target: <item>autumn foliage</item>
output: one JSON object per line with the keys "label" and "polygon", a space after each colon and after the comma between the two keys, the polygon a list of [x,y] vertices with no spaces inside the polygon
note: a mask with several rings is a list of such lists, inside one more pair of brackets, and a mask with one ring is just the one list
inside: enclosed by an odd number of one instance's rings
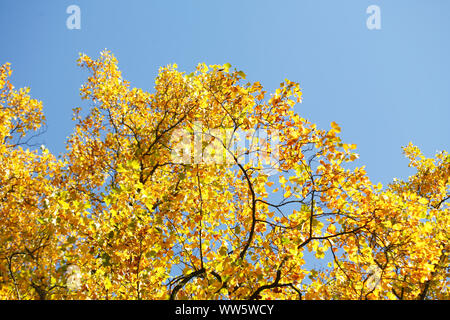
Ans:
{"label": "autumn foliage", "polygon": [[[67,151],[58,158],[44,148],[29,147],[30,137],[45,124],[41,103],[31,98],[28,89],[15,90],[9,81],[10,67],[7,63],[0,68],[0,299],[449,299],[449,224],[450,156],[444,151],[432,158],[425,157],[417,147],[411,144],[402,149],[416,173],[405,181],[396,180],[386,187],[371,182],[363,167],[354,167],[356,146],[340,141],[338,124],[332,122],[330,130],[320,129],[294,111],[294,105],[301,102],[302,93],[298,84],[287,80],[270,96],[259,83],[246,83],[243,71],[232,71],[229,64],[212,66],[201,64],[189,75],[177,70],[176,65],[160,68],[152,93],[131,86],[121,75],[113,55],[104,51],[97,60],[81,54],[79,64],[90,72],[80,91],[90,108],[74,108],[75,129],[67,141]],[[257,146],[242,143],[236,148],[230,143],[245,132]],[[278,140],[274,146],[254,132],[276,133]],[[185,135],[183,153],[180,157],[174,157]]]}

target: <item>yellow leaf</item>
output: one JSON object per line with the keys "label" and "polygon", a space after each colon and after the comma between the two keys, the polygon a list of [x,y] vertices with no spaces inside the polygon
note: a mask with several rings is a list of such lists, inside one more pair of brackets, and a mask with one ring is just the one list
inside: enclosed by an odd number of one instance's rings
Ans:
{"label": "yellow leaf", "polygon": [[104,285],[107,290],[109,290],[112,286],[110,279],[107,277],[104,279]]}
{"label": "yellow leaf", "polygon": [[331,121],[331,125],[332,129],[336,131],[336,132],[340,132],[341,130],[341,129],[337,123],[333,121],[332,123]]}
{"label": "yellow leaf", "polygon": [[335,234],[336,230],[336,228],[334,224],[332,224],[328,226],[327,231],[331,234]]}
{"label": "yellow leaf", "polygon": [[225,72],[229,72],[230,67],[231,69],[231,64],[229,63],[227,63],[223,65],[223,68]]}
{"label": "yellow leaf", "polygon": [[64,210],[66,210],[70,208],[70,206],[67,202],[60,200],[59,203]]}

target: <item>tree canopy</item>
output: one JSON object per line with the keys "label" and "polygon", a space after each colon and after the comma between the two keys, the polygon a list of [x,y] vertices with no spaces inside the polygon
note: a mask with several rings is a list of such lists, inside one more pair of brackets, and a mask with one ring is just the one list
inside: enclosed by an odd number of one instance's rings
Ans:
{"label": "tree canopy", "polygon": [[371,182],[364,169],[351,163],[357,159],[356,146],[341,141],[339,124],[332,122],[329,130],[321,129],[294,111],[294,106],[302,101],[302,93],[298,83],[286,80],[269,96],[259,82],[247,83],[244,71],[232,70],[230,64],[207,66],[201,63],[191,75],[178,71],[176,64],[160,68],[152,93],[133,87],[121,75],[116,58],[105,50],[97,60],[81,54],[77,63],[90,72],[80,94],[90,107],[74,109],[74,130],[67,140],[66,151],[59,156],[51,154],[47,148],[30,146],[31,138],[45,123],[41,102],[31,98],[27,88],[16,90],[10,82],[11,68],[5,63],[0,70],[0,299],[449,299],[449,223],[450,155],[443,151],[428,159],[413,143],[404,147],[403,151],[416,173],[404,181],[396,180],[386,187]]}

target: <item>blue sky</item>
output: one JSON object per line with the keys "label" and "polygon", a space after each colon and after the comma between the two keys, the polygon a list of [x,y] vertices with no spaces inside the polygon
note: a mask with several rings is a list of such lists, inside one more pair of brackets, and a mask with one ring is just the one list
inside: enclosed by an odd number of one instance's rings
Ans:
{"label": "blue sky", "polygon": [[[344,142],[358,144],[359,165],[366,165],[367,172],[374,182],[390,183],[393,177],[404,178],[413,173],[401,152],[401,147],[413,141],[430,157],[438,150],[450,150],[450,0],[409,0],[383,1],[379,0],[227,1],[111,1],[101,0],[79,1],[50,1],[0,0],[0,63],[11,62],[14,71],[12,79],[16,87],[30,86],[32,96],[43,101],[49,129],[41,139],[51,151],[58,154],[63,151],[66,138],[72,131],[72,107],[83,106],[79,96],[79,88],[88,75],[75,64],[79,51],[95,57],[106,47],[117,56],[124,77],[135,86],[151,91],[159,66],[177,62],[180,70],[190,73],[198,63],[221,64],[228,62],[246,73],[249,81],[259,81],[271,92],[286,78],[301,83],[305,101],[296,107],[297,112],[323,128],[329,128],[331,120],[341,124]],[[66,26],[66,8],[73,4],[81,8],[81,30],[69,30]],[[381,10],[381,30],[368,30],[366,7],[377,4]]]}

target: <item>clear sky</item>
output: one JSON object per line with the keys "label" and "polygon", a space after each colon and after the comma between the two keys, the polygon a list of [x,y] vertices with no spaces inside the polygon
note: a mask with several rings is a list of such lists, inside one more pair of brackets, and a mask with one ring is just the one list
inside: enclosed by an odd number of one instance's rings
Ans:
{"label": "clear sky", "polygon": [[[305,101],[296,107],[297,112],[323,128],[329,128],[331,120],[341,124],[344,142],[358,144],[359,165],[365,165],[373,182],[389,183],[393,177],[404,178],[412,173],[400,149],[412,140],[430,157],[438,150],[450,150],[450,0],[370,0],[224,1],[172,1],[50,0],[44,1],[0,0],[0,64],[11,61],[14,72],[12,79],[16,87],[29,86],[33,97],[43,101],[49,129],[41,139],[51,151],[57,154],[63,151],[66,138],[73,130],[72,108],[83,105],[79,96],[79,88],[88,75],[75,64],[79,51],[96,58],[105,47],[116,55],[125,78],[135,86],[151,91],[159,66],[176,63],[181,71],[191,72],[200,61],[209,64],[230,63],[247,74],[247,80],[260,82],[271,92],[286,78],[301,83]],[[66,27],[68,5],[78,5],[81,10],[81,30],[71,30]],[[366,8],[375,4],[381,9],[381,30],[368,30]]]}

